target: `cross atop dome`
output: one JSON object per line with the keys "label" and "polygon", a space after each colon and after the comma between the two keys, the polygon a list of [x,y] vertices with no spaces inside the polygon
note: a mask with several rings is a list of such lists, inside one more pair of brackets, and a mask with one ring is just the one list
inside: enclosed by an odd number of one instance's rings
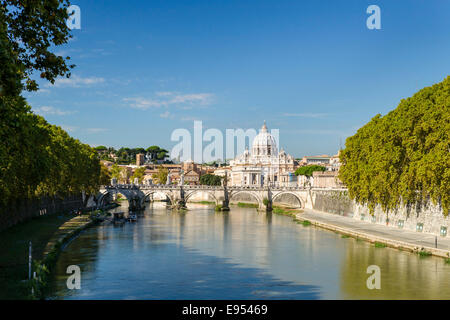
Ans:
{"label": "cross atop dome", "polygon": [[264,119],[264,123],[261,129],[261,132],[267,132],[267,129],[266,122]]}

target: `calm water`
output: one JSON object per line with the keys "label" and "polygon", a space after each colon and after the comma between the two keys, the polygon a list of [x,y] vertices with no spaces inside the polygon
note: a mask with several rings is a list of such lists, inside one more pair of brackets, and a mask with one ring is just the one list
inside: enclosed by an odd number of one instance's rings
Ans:
{"label": "calm water", "polygon": [[[314,227],[295,224],[289,217],[259,213],[254,209],[233,207],[229,214],[215,213],[212,206],[190,204],[188,213],[180,214],[166,210],[161,202],[150,205],[135,224],[128,223],[121,227],[105,224],[87,230],[67,246],[59,258],[51,285],[50,298],[55,299],[381,299],[450,299],[450,267],[441,259],[431,257],[423,258],[413,254],[388,248],[376,248],[370,244]],[[68,290],[66,286],[66,268],[70,265],[78,265],[81,269],[81,290]],[[381,290],[368,290],[365,282],[369,276],[366,272],[368,265],[378,265],[381,270]],[[117,208],[123,211],[127,208]]]}

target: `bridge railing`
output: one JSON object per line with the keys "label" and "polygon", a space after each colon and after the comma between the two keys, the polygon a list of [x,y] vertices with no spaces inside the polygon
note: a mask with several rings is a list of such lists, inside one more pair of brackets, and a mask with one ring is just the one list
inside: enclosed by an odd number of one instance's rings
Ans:
{"label": "bridge railing", "polygon": [[[101,187],[107,189],[157,189],[166,190],[168,189],[177,190],[181,189],[179,185],[153,184],[142,184],[138,185],[132,184],[117,184],[113,186],[109,185]],[[330,188],[331,187],[326,188],[312,187],[312,188],[301,186],[296,187],[290,186],[270,186],[269,189],[276,191],[287,191],[322,190],[335,190],[346,191],[347,189],[342,187]],[[224,186],[218,186],[196,185],[183,185],[183,189],[188,190],[224,190]],[[260,186],[250,186],[227,186],[227,190],[242,190],[265,191],[269,190],[267,186],[262,187]]]}

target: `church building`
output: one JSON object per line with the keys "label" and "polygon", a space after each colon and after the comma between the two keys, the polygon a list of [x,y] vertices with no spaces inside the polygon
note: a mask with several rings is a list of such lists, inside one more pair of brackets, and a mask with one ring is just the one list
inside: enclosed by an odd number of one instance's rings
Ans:
{"label": "church building", "polygon": [[247,148],[243,154],[230,161],[231,173],[230,185],[235,186],[279,186],[282,180],[281,177],[294,170],[295,161],[293,157],[287,153],[282,149],[278,152],[278,148],[274,137],[269,133],[265,121],[260,131],[255,138],[250,152]]}

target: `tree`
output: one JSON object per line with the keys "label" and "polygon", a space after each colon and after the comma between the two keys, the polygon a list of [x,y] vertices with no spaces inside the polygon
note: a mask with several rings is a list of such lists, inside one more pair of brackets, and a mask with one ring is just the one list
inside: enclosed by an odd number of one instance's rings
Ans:
{"label": "tree", "polygon": [[50,53],[49,48],[67,42],[69,29],[65,25],[67,17],[66,9],[68,5],[68,1],[48,0],[37,1],[29,0],[0,0],[0,141],[0,192],[3,196],[0,200],[0,212],[24,207],[22,202],[43,196],[60,197],[79,194],[84,191],[88,196],[97,193],[101,179],[101,169],[97,152],[89,146],[71,137],[59,127],[47,123],[43,117],[33,114],[21,94],[24,79],[26,90],[37,90],[37,83],[29,78],[33,71],[39,71],[41,77],[53,83],[56,77],[70,74],[63,58]]}
{"label": "tree", "polygon": [[169,170],[166,168],[162,166],[159,166],[157,172],[158,173],[153,174],[152,178],[159,184],[165,184],[167,180],[167,177],[169,173]]}
{"label": "tree", "polygon": [[132,178],[131,176],[131,181],[134,182],[134,179],[137,178],[139,182],[139,184],[141,184],[145,173],[146,168],[142,166],[143,167],[140,167],[136,168],[134,172]]}
{"label": "tree", "polygon": [[154,163],[157,160],[163,160],[163,161],[168,157],[169,151],[168,151],[165,149],[161,148],[158,146],[151,146],[145,150],[149,155],[150,153],[150,157]]}
{"label": "tree", "polygon": [[325,167],[317,165],[306,165],[308,166],[303,166],[298,168],[295,172],[296,177],[297,176],[300,175],[304,175],[308,177],[311,177],[313,174],[313,172],[318,171],[324,172],[326,169]]}
{"label": "tree", "polygon": [[105,165],[101,165],[101,168],[99,181],[100,185],[108,185],[110,184],[112,175],[111,174],[109,170]]}
{"label": "tree", "polygon": [[0,19],[4,33],[5,29],[8,36],[9,46],[16,55],[16,64],[20,72],[20,77],[25,80],[25,88],[30,91],[34,91],[38,89],[36,81],[31,79],[31,76],[34,71],[40,72],[40,77],[53,83],[58,76],[63,76],[70,77],[70,70],[75,65],[67,65],[65,61],[71,59],[68,57],[64,58],[51,52],[51,48],[67,43],[71,36],[69,32],[70,31],[66,24],[68,17],[67,9],[70,5],[69,1],[63,0],[44,0],[40,1],[28,0],[0,0]]}
{"label": "tree", "polygon": [[421,90],[410,98],[402,100],[396,109],[383,116],[377,115],[368,123],[346,140],[346,147],[340,154],[341,168],[338,176],[348,187],[350,197],[362,204],[367,204],[372,212],[376,205],[380,205],[384,211],[394,210],[401,205],[407,206],[430,201],[443,206],[444,215],[448,214],[450,207],[450,104],[450,75],[442,82]]}
{"label": "tree", "polygon": [[202,175],[199,180],[200,184],[205,185],[216,186],[220,186],[221,184],[221,178],[222,177],[211,174],[204,174],[206,175]]}
{"label": "tree", "polygon": [[117,164],[113,164],[111,168],[111,177],[116,179],[118,180],[120,179],[121,169]]}

